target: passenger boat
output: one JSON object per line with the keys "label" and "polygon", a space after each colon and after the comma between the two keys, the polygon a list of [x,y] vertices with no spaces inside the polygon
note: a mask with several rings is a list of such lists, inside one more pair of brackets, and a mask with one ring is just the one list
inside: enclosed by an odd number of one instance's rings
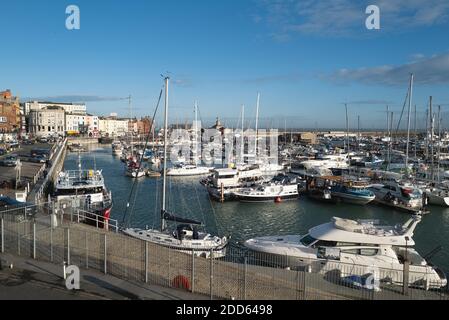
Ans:
{"label": "passenger boat", "polygon": [[[101,170],[82,170],[80,166],[80,170],[69,170],[60,172],[56,180],[53,197],[57,204],[60,208],[69,207],[80,209],[101,217],[105,220],[108,220],[112,209],[112,193],[107,189]],[[96,221],[92,219],[90,222]],[[95,217],[90,218],[95,219]]]}
{"label": "passenger boat", "polygon": [[380,282],[387,282],[395,284],[403,284],[404,261],[409,262],[409,275],[408,282],[410,286],[418,286],[426,289],[435,288],[441,288],[447,285],[446,277],[442,270],[427,262],[413,247],[415,243],[412,238],[415,229],[422,217],[416,214],[403,225],[391,226],[380,225],[378,220],[360,220],[356,221],[334,217],[330,222],[311,228],[308,234],[304,235],[272,236],[256,238],[245,241],[244,245],[249,249],[268,257],[276,256],[284,259],[283,263],[290,267],[307,267],[317,272],[323,273],[338,271],[342,278],[355,275],[363,276],[369,273]]}

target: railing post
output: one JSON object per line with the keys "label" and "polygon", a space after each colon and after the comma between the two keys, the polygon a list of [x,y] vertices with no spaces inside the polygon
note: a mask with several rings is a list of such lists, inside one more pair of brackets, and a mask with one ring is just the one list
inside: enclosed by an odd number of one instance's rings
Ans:
{"label": "railing post", "polygon": [[96,228],[98,229],[99,226],[98,215],[94,215],[96,216]]}
{"label": "railing post", "polygon": [[17,224],[17,234],[18,250],[18,254],[20,257],[20,251],[21,253],[20,247],[20,243],[21,245],[20,240],[21,237],[20,232],[20,224]]}
{"label": "railing post", "polygon": [[67,262],[69,266],[70,264],[70,230],[71,229],[67,228]]}
{"label": "railing post", "polygon": [[148,242],[146,241],[145,241],[145,283],[148,283],[148,253],[149,255],[148,248],[149,250],[148,246]]}
{"label": "railing post", "polygon": [[86,230],[85,235],[85,240],[86,262],[86,269],[90,268],[89,267],[89,253],[88,249],[89,251],[88,244],[88,234]]}
{"label": "railing post", "polygon": [[107,274],[107,236],[108,235],[104,234],[104,274]]}
{"label": "railing post", "polygon": [[4,239],[4,221],[2,216],[1,221],[1,253],[4,253],[5,252]]}
{"label": "railing post", "polygon": [[244,260],[244,268],[243,289],[243,300],[246,300],[247,294],[247,258],[245,255]]}
{"label": "railing post", "polygon": [[33,259],[36,259],[36,224],[37,223],[33,222]]}
{"label": "railing post", "polygon": [[80,223],[79,210],[78,208],[77,213],[77,223],[79,224]]}
{"label": "railing post", "polygon": [[194,293],[195,287],[195,256],[194,249],[192,249],[192,263],[191,282],[191,292]]}
{"label": "railing post", "polygon": [[50,228],[50,261],[53,262],[53,228]]}
{"label": "railing post", "polygon": [[210,249],[210,282],[210,300],[213,300],[213,249]]}
{"label": "railing post", "polygon": [[406,259],[403,264],[403,290],[402,290],[403,295],[408,295],[408,291],[409,273],[409,261]]}

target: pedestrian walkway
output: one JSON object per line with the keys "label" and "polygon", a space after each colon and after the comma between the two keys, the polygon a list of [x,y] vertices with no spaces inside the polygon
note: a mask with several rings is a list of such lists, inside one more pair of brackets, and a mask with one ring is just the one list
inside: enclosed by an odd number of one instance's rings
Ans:
{"label": "pedestrian walkway", "polygon": [[[126,281],[92,270],[81,269],[80,290],[72,291],[66,289],[63,277],[63,266],[15,256],[7,254],[1,254],[0,257],[2,263],[2,267],[0,271],[0,300],[121,300],[203,300],[208,299],[208,297],[179,290],[152,285],[147,285],[140,282]],[[8,268],[12,263],[13,269]]]}

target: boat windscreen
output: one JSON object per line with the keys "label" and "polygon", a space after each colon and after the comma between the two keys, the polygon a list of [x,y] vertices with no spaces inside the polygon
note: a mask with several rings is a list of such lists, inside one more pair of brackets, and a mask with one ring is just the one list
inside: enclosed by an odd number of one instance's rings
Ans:
{"label": "boat windscreen", "polygon": [[309,246],[318,240],[314,238],[308,234],[306,235],[300,239],[300,243],[304,245],[305,246]]}

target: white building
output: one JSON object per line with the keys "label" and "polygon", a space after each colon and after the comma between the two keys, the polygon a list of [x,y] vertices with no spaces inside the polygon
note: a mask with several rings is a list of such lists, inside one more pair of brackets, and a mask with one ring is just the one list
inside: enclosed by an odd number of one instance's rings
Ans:
{"label": "white building", "polygon": [[45,137],[55,135],[59,135],[63,136],[65,133],[65,113],[63,108],[53,106],[49,106],[38,110],[31,110],[29,114],[29,133],[39,137],[43,136]]}
{"label": "white building", "polygon": [[100,123],[98,116],[90,115],[74,114],[70,114],[66,113],[65,124],[66,122],[66,131],[67,135],[71,135],[86,134],[91,137],[96,137],[99,135],[100,129],[99,125]]}
{"label": "white building", "polygon": [[85,117],[84,115],[76,114],[66,114],[65,120],[66,126],[66,131],[68,135],[73,135],[78,134],[83,130],[85,123]]}
{"label": "white building", "polygon": [[33,102],[26,102],[25,104],[24,111],[26,116],[32,111],[36,111],[41,110],[48,107],[58,107],[63,108],[66,113],[86,114],[87,111],[86,104],[65,103],[61,103],[45,102],[31,101]]}
{"label": "white building", "polygon": [[99,130],[101,135],[107,135],[112,137],[121,136],[127,133],[128,131],[128,120],[126,119],[119,119],[111,117],[109,118],[103,118],[99,119]]}

